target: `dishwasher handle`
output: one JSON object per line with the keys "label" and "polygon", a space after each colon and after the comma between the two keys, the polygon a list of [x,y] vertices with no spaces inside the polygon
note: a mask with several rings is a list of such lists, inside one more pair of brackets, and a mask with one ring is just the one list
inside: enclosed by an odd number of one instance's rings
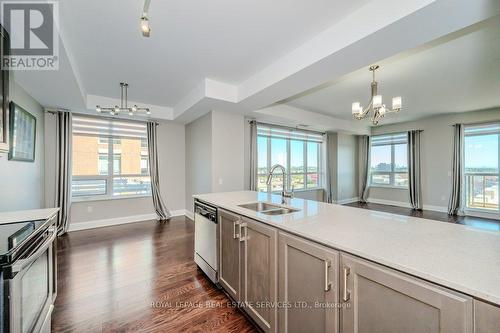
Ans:
{"label": "dishwasher handle", "polygon": [[212,222],[217,224],[217,211],[216,209],[206,205],[196,202],[195,205],[195,213],[201,215],[201,216],[206,218]]}

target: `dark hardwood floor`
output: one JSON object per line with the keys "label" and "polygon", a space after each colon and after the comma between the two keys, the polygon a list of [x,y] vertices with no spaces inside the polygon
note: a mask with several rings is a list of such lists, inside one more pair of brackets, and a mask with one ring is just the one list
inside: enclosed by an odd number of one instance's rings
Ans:
{"label": "dark hardwood floor", "polygon": [[238,309],[230,306],[229,299],[206,278],[193,261],[194,235],[194,223],[185,217],[177,217],[166,223],[150,221],[69,233],[58,239],[58,294],[53,315],[53,332],[255,332],[255,328]]}
{"label": "dark hardwood floor", "polygon": [[483,229],[487,230],[500,231],[500,221],[498,220],[466,216],[451,216],[446,213],[427,210],[417,211],[409,208],[387,205],[372,203],[353,202],[345,205],[348,206],[372,210],[408,216],[430,219],[440,221],[467,225],[471,227]]}

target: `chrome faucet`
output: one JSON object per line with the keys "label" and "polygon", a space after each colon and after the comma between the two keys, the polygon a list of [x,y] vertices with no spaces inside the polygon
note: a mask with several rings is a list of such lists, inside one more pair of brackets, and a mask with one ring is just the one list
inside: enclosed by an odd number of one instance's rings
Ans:
{"label": "chrome faucet", "polygon": [[271,185],[272,178],[276,169],[280,169],[283,175],[282,190],[281,194],[282,198],[282,204],[286,204],[285,198],[293,198],[294,194],[294,189],[292,185],[292,191],[287,191],[286,189],[286,185],[287,183],[285,179],[286,177],[286,172],[285,167],[279,164],[274,164],[276,165],[272,166],[268,175],[266,183],[268,186]]}

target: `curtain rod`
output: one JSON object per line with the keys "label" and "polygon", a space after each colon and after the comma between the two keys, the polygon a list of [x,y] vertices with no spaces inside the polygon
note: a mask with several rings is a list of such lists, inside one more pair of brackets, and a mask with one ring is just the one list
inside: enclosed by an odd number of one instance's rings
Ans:
{"label": "curtain rod", "polygon": [[255,120],[249,120],[248,123],[254,122],[258,125],[270,126],[271,127],[282,128],[284,129],[297,131],[308,132],[315,134],[325,135],[326,133],[324,132],[306,129],[282,125],[273,124],[269,123],[259,122]]}
{"label": "curtain rod", "polygon": [[476,125],[489,124],[500,123],[500,119],[496,120],[482,121],[475,122],[461,123],[455,123],[448,126],[452,126],[452,127],[458,124],[461,124],[466,126],[469,125]]}
{"label": "curtain rod", "polygon": [[[388,135],[401,134],[405,134],[410,131],[413,131],[411,130],[406,130],[408,131],[403,131],[389,132],[385,133],[371,134],[368,136],[379,136]],[[420,129],[418,129],[414,131],[424,132],[424,130]]]}
{"label": "curtain rod", "polygon": [[[133,119],[127,118],[118,118],[109,116],[101,115],[97,115],[89,114],[81,112],[73,112],[71,113],[88,117],[102,119],[102,118],[106,119],[133,122],[139,122],[146,123],[151,122],[155,124],[156,125],[160,125],[160,123],[154,120]],[[50,109],[45,109],[45,112],[52,114],[57,114],[61,112],[70,112],[69,110],[65,109],[56,110]]]}

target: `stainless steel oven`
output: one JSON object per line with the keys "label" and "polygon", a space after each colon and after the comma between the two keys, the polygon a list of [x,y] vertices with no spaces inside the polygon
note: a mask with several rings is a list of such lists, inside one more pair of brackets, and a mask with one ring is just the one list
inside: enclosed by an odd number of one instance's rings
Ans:
{"label": "stainless steel oven", "polygon": [[[2,268],[3,292],[3,328],[5,333],[50,332],[51,319],[54,297],[54,270],[55,266],[54,259],[54,241],[56,237],[56,229],[53,221],[46,221],[37,226],[29,224],[17,231],[18,236],[25,234],[29,236],[21,240],[19,244],[15,244],[9,254],[10,258]],[[11,242],[16,242],[15,236]]]}

